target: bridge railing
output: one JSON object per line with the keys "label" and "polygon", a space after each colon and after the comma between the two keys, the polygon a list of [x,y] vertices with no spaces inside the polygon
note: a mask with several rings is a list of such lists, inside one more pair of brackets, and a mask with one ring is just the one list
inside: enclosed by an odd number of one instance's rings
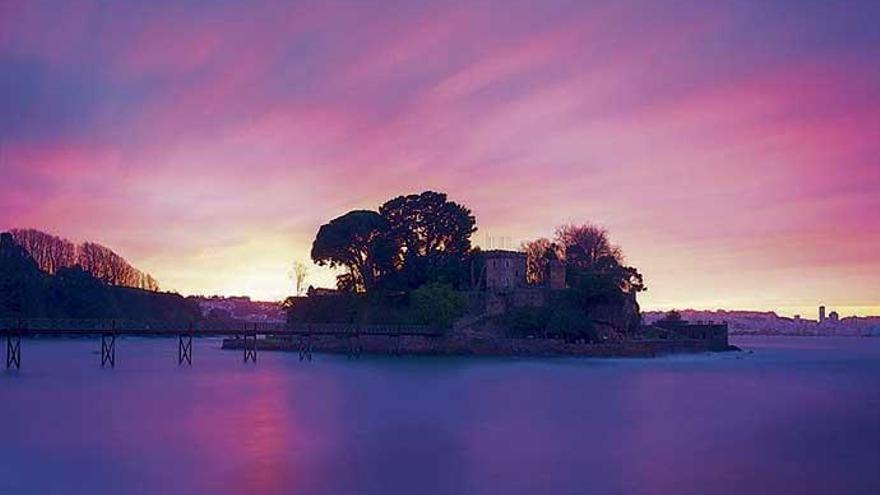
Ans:
{"label": "bridge railing", "polygon": [[158,333],[164,332],[173,333],[193,333],[219,331],[238,331],[263,334],[286,329],[287,323],[265,322],[252,323],[244,322],[181,321],[155,320],[109,319],[36,318],[19,319],[15,318],[0,318],[0,331],[46,332],[83,331],[131,333],[141,332]]}
{"label": "bridge railing", "polygon": [[442,330],[435,327],[420,325],[390,324],[352,324],[320,323],[304,324],[296,323],[289,326],[289,330],[294,333],[332,334],[373,335],[415,335],[436,336],[442,334]]}
{"label": "bridge railing", "polygon": [[65,331],[80,333],[93,331],[97,334],[102,333],[136,333],[140,332],[152,334],[163,333],[173,334],[186,333],[195,334],[204,333],[231,334],[235,333],[268,335],[299,334],[374,335],[414,335],[437,336],[443,333],[439,328],[424,325],[380,324],[297,323],[273,322],[209,321],[204,320],[195,322],[185,321],[112,319],[33,318],[0,318],[0,332],[20,331],[26,333],[57,332],[62,335]]}

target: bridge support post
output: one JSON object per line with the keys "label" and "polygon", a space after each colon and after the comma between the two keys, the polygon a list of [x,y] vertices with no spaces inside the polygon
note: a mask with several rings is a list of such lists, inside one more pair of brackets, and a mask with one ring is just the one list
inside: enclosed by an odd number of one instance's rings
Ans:
{"label": "bridge support post", "polygon": [[402,332],[402,328],[398,325],[395,329],[392,335],[392,347],[391,351],[394,356],[403,356]]}
{"label": "bridge support post", "polygon": [[250,338],[248,334],[244,334],[244,362],[247,363],[250,361],[256,363],[257,359],[257,337],[254,333]]}
{"label": "bridge support post", "polygon": [[299,337],[299,361],[307,360],[311,363],[312,357],[312,345],[311,334],[307,334]]}
{"label": "bridge support post", "polygon": [[357,332],[349,336],[348,349],[348,353],[347,355],[348,359],[359,359],[362,351],[362,345],[360,339],[360,334],[361,333]]}
{"label": "bridge support post", "polygon": [[14,369],[20,369],[21,365],[21,335],[9,333],[7,336],[7,349],[6,368],[16,367]]}
{"label": "bridge support post", "polygon": [[101,364],[102,368],[106,366],[115,367],[115,343],[116,337],[115,333],[107,334],[106,333],[101,335]]}
{"label": "bridge support post", "polygon": [[191,367],[192,363],[192,334],[179,334],[178,359],[178,366],[185,364]]}

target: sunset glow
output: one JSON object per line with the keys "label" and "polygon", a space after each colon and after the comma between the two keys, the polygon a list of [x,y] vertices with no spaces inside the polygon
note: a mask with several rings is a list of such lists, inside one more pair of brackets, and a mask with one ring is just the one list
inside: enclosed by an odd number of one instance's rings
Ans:
{"label": "sunset glow", "polygon": [[[353,208],[374,208],[393,196],[432,189],[470,207],[477,218],[476,244],[507,237],[512,245],[551,233],[560,222],[601,223],[644,275],[649,290],[639,296],[643,309],[692,308],[762,309],[814,317],[815,307],[822,303],[844,314],[880,314],[880,4],[874,1],[830,2],[657,2],[642,0],[600,3],[559,1],[365,2],[152,2],[139,5],[108,1],[19,2],[0,0],[0,230],[29,226],[74,239],[104,243],[159,280],[163,289],[189,294],[244,294],[260,299],[281,299],[294,290],[288,274],[293,259],[306,259],[319,225]],[[330,287],[334,273],[313,267],[310,284]]]}

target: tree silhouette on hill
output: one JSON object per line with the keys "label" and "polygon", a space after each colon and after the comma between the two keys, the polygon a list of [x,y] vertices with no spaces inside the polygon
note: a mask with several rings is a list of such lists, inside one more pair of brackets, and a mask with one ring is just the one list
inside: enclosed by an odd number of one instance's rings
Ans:
{"label": "tree silhouette on hill", "polygon": [[110,285],[78,266],[56,268],[54,275],[41,270],[37,262],[24,248],[17,244],[10,233],[3,233],[0,237],[0,318],[119,318],[141,320],[194,321],[200,318],[200,313],[196,304],[176,294],[154,292],[136,288]]}
{"label": "tree silhouette on hill", "polygon": [[53,275],[63,268],[71,268],[77,266],[107,284],[137,288],[153,291],[159,291],[158,281],[150,275],[131,266],[125,259],[106,247],[96,243],[88,242],[78,245],[64,238],[32,229],[14,229],[10,232],[16,244],[20,246],[33,258],[40,270],[48,274]]}

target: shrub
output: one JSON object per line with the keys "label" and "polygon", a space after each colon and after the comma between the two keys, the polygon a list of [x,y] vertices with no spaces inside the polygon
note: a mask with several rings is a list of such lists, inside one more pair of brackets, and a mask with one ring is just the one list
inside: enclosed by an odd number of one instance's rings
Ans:
{"label": "shrub", "polygon": [[466,305],[465,297],[450,286],[443,284],[432,283],[421,286],[410,294],[410,304],[414,320],[420,324],[431,325],[444,328],[450,327],[455,318],[461,315]]}
{"label": "shrub", "polygon": [[548,311],[543,308],[533,307],[519,307],[511,309],[503,318],[503,322],[507,328],[507,332],[509,336],[514,338],[541,337],[546,331],[548,319]]}

